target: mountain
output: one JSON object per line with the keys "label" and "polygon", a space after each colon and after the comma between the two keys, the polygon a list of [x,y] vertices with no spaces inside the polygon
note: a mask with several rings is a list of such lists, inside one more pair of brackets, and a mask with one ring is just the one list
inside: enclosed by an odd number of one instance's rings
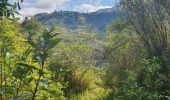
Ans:
{"label": "mountain", "polygon": [[71,30],[79,29],[94,30],[98,32],[104,32],[105,30],[105,26],[111,22],[111,21],[117,17],[117,13],[115,9],[113,8],[109,8],[105,9],[101,9],[95,12],[88,13],[84,13],[72,11],[55,11],[51,13],[42,13],[35,15],[35,18],[41,23],[47,27],[50,27],[54,25],[57,25],[65,28]]}

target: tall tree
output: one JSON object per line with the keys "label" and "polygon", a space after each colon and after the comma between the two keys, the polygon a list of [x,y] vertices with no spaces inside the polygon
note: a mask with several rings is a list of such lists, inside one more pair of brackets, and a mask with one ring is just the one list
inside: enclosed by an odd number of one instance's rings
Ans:
{"label": "tall tree", "polygon": [[[128,25],[131,25],[135,32],[139,37],[148,54],[148,58],[151,58],[156,57],[159,59],[160,69],[158,72],[160,75],[164,77],[164,78],[159,77],[163,85],[158,87],[157,91],[158,91],[161,93],[168,93],[165,91],[170,90],[170,87],[166,84],[170,82],[168,78],[169,76],[169,69],[170,71],[168,60],[169,58],[167,57],[168,45],[168,31],[169,33],[168,26],[168,21],[169,14],[168,16],[169,6],[167,6],[169,1],[168,0],[162,1],[164,0],[120,0],[120,8],[124,15],[125,19],[129,22]],[[153,80],[158,77],[153,75]],[[162,95],[166,95],[168,94],[164,94]]]}
{"label": "tall tree", "polygon": [[159,2],[155,2],[158,0],[121,0],[120,4],[123,10],[126,17],[135,30],[137,34],[140,38],[143,44],[146,48],[148,53],[148,56],[152,57],[155,56],[160,56],[167,48],[167,42],[168,42],[167,38],[168,33],[167,28],[167,20],[168,16],[167,15],[166,10]]}

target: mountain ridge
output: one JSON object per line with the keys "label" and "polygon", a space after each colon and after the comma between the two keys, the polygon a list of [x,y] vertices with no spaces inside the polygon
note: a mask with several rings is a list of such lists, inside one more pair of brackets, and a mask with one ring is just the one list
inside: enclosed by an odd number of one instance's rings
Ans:
{"label": "mountain ridge", "polygon": [[55,11],[51,13],[41,13],[34,16],[38,21],[47,27],[50,27],[54,25],[57,25],[64,28],[73,30],[81,28],[82,29],[94,30],[98,32],[105,32],[105,26],[111,22],[112,20],[117,18],[117,12],[115,8],[107,8],[105,9],[101,9],[95,12],[85,13],[85,12],[67,11]]}

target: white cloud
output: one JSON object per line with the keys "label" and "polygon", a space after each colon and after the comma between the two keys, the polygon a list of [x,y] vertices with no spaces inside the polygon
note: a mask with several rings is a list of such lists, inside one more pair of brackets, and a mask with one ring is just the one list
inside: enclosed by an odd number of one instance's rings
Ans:
{"label": "white cloud", "polygon": [[41,1],[43,0],[38,0],[36,4],[36,7],[42,9],[52,9],[56,7],[56,6],[60,6],[69,1],[70,0],[45,0]]}
{"label": "white cloud", "polygon": [[[24,0],[23,4],[22,2],[21,4],[21,8],[23,8],[19,11],[23,18],[27,16],[32,16],[36,14],[45,12],[49,13],[55,10],[57,10],[56,8],[60,9],[64,9],[62,8],[66,6],[63,6],[64,4],[70,1],[70,2],[73,0]],[[84,12],[86,11],[90,12],[94,12],[100,9],[109,8],[113,7],[111,6],[103,6],[101,2],[101,0],[89,0],[89,3],[86,3],[75,6],[76,5],[70,4],[72,5],[67,7],[73,7],[71,8],[67,8],[68,11],[68,9],[71,10]]]}
{"label": "white cloud", "polygon": [[54,11],[57,6],[61,6],[65,3],[71,0],[35,0],[37,1],[33,0],[25,0],[21,5],[22,9],[19,11],[22,16],[22,17],[31,16],[32,16],[39,13],[46,12],[48,13]]}
{"label": "white cloud", "polygon": [[24,8],[18,12],[24,17],[27,16],[31,16],[37,14],[38,13],[47,12],[45,11],[40,10],[42,9],[32,8]]}
{"label": "white cloud", "polygon": [[76,10],[78,8],[82,11],[94,12],[100,9],[111,8],[112,8],[112,6],[108,6],[98,5],[96,6],[88,4],[81,4],[80,6],[76,6]]}

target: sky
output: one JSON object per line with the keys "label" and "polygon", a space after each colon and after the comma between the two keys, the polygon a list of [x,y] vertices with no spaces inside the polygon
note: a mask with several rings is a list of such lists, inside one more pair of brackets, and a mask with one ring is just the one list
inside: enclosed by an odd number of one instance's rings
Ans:
{"label": "sky", "polygon": [[[71,11],[86,12],[94,12],[100,9],[109,8],[113,7],[116,2],[116,0],[24,0],[23,4],[22,2],[21,5],[21,10],[19,11],[20,13],[23,17],[30,16],[40,13],[46,12],[48,13],[52,12],[56,10],[56,11],[65,10]],[[12,3],[18,0],[8,0]]]}

